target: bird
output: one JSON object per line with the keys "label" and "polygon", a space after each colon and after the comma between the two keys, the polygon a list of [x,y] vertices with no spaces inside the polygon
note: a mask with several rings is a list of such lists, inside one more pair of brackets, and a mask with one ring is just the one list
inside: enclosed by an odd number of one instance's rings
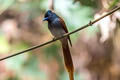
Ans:
{"label": "bird", "polygon": [[[55,38],[62,36],[67,33],[68,33],[68,30],[64,21],[61,17],[60,17],[54,12],[50,10],[48,10],[45,14],[43,21],[47,21],[48,23],[48,29],[49,29],[51,33],[54,37]],[[66,36],[68,37],[65,37],[61,39],[60,40],[60,41],[62,45],[64,60],[65,66],[67,71],[69,75],[69,79],[72,80],[74,80],[74,67],[72,58],[69,47],[69,43],[72,47],[72,43],[70,37],[71,36]]]}

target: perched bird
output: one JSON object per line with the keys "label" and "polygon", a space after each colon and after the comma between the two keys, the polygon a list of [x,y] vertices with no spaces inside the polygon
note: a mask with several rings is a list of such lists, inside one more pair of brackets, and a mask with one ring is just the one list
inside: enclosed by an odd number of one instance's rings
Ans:
{"label": "perched bird", "polygon": [[[45,14],[45,16],[43,20],[44,21],[48,21],[48,28],[54,37],[59,37],[65,34],[66,33],[68,33],[67,27],[66,26],[64,20],[57,15],[53,12],[50,10],[48,10]],[[71,54],[69,48],[68,40],[70,44],[72,47],[72,44],[69,36],[68,36],[66,37],[65,37],[61,39],[60,38],[61,45],[62,43],[63,52],[64,60],[67,71],[68,71],[70,80],[74,80],[74,68],[72,59]]]}

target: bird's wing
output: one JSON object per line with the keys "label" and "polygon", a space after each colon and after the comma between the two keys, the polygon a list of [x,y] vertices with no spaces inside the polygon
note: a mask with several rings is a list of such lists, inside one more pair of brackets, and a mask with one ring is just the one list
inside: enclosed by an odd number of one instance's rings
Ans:
{"label": "bird's wing", "polygon": [[[63,19],[59,17],[59,19],[62,24],[62,26],[66,33],[68,33],[68,30],[65,23]],[[72,42],[71,41],[70,36],[68,36],[69,41],[71,46],[72,46]]]}

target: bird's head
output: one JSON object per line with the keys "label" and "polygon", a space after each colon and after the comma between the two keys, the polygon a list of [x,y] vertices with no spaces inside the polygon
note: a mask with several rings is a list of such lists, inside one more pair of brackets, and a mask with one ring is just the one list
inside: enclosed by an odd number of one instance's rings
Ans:
{"label": "bird's head", "polygon": [[45,16],[43,20],[43,21],[47,21],[50,22],[56,18],[57,16],[55,13],[50,10],[48,10],[45,14]]}

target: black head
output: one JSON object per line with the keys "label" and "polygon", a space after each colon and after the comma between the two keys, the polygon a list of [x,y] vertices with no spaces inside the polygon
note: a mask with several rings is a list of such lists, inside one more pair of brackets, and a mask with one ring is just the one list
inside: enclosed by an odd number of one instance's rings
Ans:
{"label": "black head", "polygon": [[53,12],[50,10],[48,10],[45,14],[45,16],[43,20],[44,21],[51,21],[57,17],[57,15]]}

